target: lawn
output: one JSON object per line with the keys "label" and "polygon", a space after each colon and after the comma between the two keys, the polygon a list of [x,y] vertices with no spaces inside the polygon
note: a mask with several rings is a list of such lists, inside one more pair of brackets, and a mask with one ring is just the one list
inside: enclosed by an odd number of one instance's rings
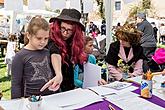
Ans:
{"label": "lawn", "polygon": [[4,100],[5,99],[11,99],[11,77],[7,77],[5,76],[6,70],[6,65],[4,63],[4,57],[3,59],[0,55],[0,92],[2,92]]}

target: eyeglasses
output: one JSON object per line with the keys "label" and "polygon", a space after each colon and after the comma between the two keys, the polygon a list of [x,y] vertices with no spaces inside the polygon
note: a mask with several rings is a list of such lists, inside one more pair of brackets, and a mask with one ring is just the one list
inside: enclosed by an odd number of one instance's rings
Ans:
{"label": "eyeglasses", "polygon": [[74,31],[71,29],[66,29],[65,27],[61,27],[61,31],[62,33],[67,32],[69,34],[70,34]]}

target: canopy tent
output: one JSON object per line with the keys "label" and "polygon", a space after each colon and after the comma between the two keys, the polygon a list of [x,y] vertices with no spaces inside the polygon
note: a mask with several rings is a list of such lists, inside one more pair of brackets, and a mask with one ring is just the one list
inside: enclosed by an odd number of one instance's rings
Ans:
{"label": "canopy tent", "polygon": [[7,15],[5,16],[10,15],[12,14],[12,11],[8,11],[4,9],[6,8],[1,8],[0,11],[0,15],[5,15],[3,16]]}
{"label": "canopy tent", "polygon": [[38,9],[36,10],[23,10],[25,11],[21,12],[22,14],[31,15],[39,15],[52,16],[57,16],[57,13],[44,10]]}

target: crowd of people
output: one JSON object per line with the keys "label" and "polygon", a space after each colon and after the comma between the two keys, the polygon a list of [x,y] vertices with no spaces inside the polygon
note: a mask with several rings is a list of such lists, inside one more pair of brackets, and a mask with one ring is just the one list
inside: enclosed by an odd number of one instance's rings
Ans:
{"label": "crowd of people", "polygon": [[[12,86],[11,87],[11,97],[12,99],[24,97],[28,97],[32,95],[48,95],[71,90],[77,88],[82,87],[83,81],[83,74],[84,70],[83,65],[87,62],[95,64],[100,60],[104,60],[107,65],[108,74],[109,80],[102,79],[98,81],[98,85],[103,85],[109,83],[113,80],[114,81],[118,80],[121,81],[126,78],[135,77],[144,74],[147,70],[156,71],[162,71],[159,69],[157,70],[152,66],[158,63],[153,59],[156,49],[156,34],[157,30],[150,24],[155,24],[147,22],[145,13],[138,13],[136,23],[125,23],[122,27],[121,25],[116,28],[115,33],[116,41],[112,42],[108,51],[108,54],[106,55],[105,43],[106,39],[106,23],[103,19],[100,29],[92,22],[90,22],[87,36],[85,32],[86,30],[84,26],[80,21],[81,17],[81,13],[75,9],[63,9],[59,16],[53,18],[52,17],[49,24],[43,17],[33,17],[29,23],[26,32],[24,40],[24,46],[16,53],[12,49],[12,56],[8,57],[6,55],[6,64],[8,64],[8,74],[11,75]],[[10,39],[9,46],[13,46],[13,41],[14,40]],[[95,51],[95,50],[97,50],[97,55]]]}

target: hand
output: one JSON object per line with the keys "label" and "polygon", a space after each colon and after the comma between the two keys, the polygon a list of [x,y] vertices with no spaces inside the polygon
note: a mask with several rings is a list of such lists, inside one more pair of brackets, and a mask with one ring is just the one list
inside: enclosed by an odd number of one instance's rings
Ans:
{"label": "hand", "polygon": [[165,75],[165,68],[162,72],[162,75]]}
{"label": "hand", "polygon": [[60,76],[56,76],[45,84],[40,90],[41,92],[45,90],[47,88],[52,91],[57,91],[60,87],[61,83],[63,79],[63,77],[59,75]]}
{"label": "hand", "polygon": [[103,79],[102,79],[98,81],[98,85],[104,85],[108,83]]}
{"label": "hand", "polygon": [[128,73],[128,78],[134,77],[132,73]]}

